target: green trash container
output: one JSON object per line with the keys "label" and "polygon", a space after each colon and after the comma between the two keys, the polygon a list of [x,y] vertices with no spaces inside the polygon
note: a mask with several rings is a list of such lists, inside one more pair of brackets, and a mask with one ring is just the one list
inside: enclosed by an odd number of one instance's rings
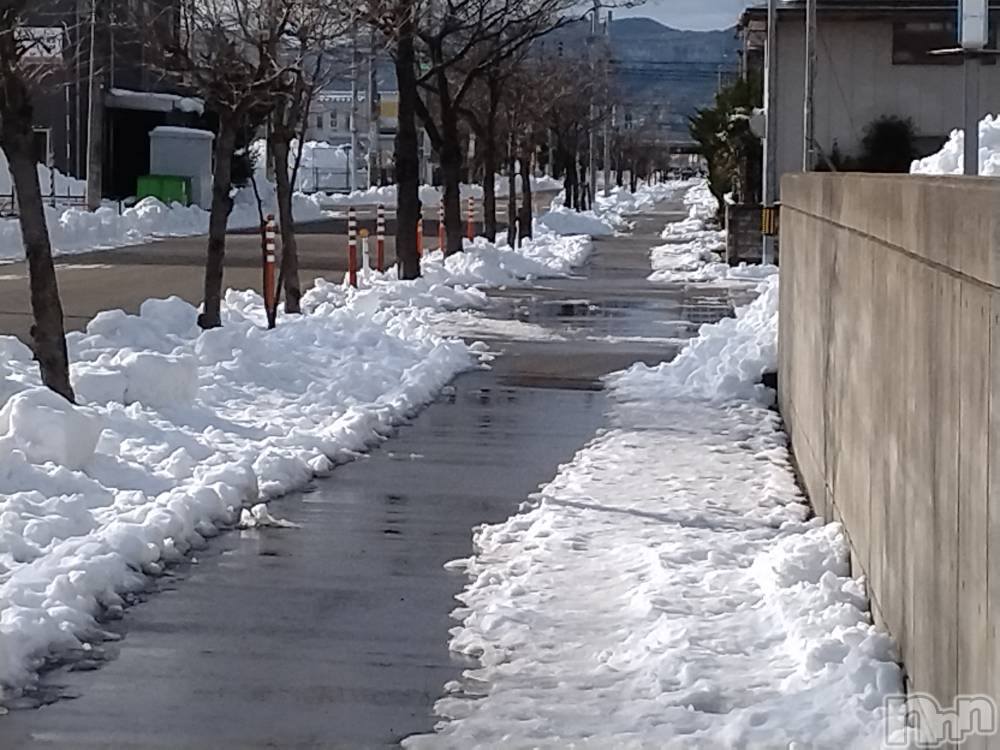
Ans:
{"label": "green trash container", "polygon": [[142,199],[146,197],[155,197],[168,205],[175,202],[190,206],[191,200],[190,178],[177,176],[163,175],[146,175],[138,178],[137,185],[137,198]]}

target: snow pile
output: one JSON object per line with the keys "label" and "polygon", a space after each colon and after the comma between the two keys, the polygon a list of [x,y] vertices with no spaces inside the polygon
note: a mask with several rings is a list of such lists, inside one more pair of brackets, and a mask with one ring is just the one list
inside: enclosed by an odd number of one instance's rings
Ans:
{"label": "snow pile", "polygon": [[760,383],[762,375],[777,368],[777,350],[778,276],[771,275],[759,285],[759,294],[753,302],[736,310],[735,317],[702,326],[697,337],[690,342],[673,361],[653,366],[638,363],[620,375],[610,377],[609,382],[623,395],[634,395],[652,388],[659,389],[664,396],[681,395],[719,402],[742,400],[765,404],[771,403],[774,394]]}
{"label": "snow pile", "polygon": [[[925,158],[916,160],[911,165],[911,173],[938,175],[962,175],[964,170],[964,129],[956,129],[951,132],[948,140],[940,151]],[[987,176],[1000,176],[1000,116],[987,114],[979,124],[979,174]]]}
{"label": "snow pile", "polygon": [[[304,296],[305,315],[282,318],[276,330],[266,331],[261,300],[255,293],[228,291],[223,307],[224,327],[203,332],[196,327],[197,309],[176,298],[145,301],[138,316],[112,310],[96,317],[85,331],[67,335],[74,381],[80,405],[74,407],[41,386],[30,350],[14,338],[0,337],[0,547],[0,684],[15,692],[27,684],[49,649],[78,649],[82,641],[105,637],[94,617],[103,609],[120,610],[124,593],[224,528],[239,521],[243,510],[296,488],[376,441],[396,423],[435,395],[457,372],[475,363],[469,346],[443,338],[432,327],[442,310],[485,305],[484,294],[419,280],[356,291],[322,283]],[[243,518],[245,525],[272,523],[276,520],[259,508]]]}
{"label": "snow pile", "polygon": [[[458,289],[455,293],[470,294],[475,288],[519,286],[537,279],[563,277],[569,275],[573,269],[583,265],[594,248],[591,239],[585,235],[562,236],[536,225],[533,238],[524,241],[521,247],[515,249],[506,244],[506,233],[499,233],[496,244],[478,236],[472,241],[464,240],[464,252],[446,257],[440,249],[424,254],[421,261],[422,278],[411,284],[430,285],[436,289],[445,287]],[[362,286],[395,286],[398,272],[394,265],[382,274],[372,271],[362,271],[359,280]]]}
{"label": "snow pile", "polygon": [[[71,176],[65,175],[57,169],[51,169],[46,165],[39,163],[37,169],[40,189],[43,197],[53,197],[53,180],[55,189],[55,196],[82,198],[86,192],[86,182]],[[0,148],[0,193],[9,196],[13,194],[13,184],[8,162],[5,154]]]}
{"label": "snow pile", "polygon": [[620,214],[635,214],[653,207],[657,203],[675,198],[678,193],[691,187],[694,181],[670,181],[661,183],[639,185],[634,194],[624,187],[612,187],[607,198],[600,189],[595,199],[596,210],[599,214],[611,211]]}
{"label": "snow pile", "polygon": [[[57,255],[78,253],[147,243],[159,238],[207,235],[210,213],[197,206],[184,206],[178,203],[167,205],[155,198],[148,197],[119,213],[117,208],[106,205],[93,212],[79,207],[64,208],[44,206],[53,250]],[[252,187],[245,187],[236,191],[228,225],[230,229],[243,229],[259,226],[260,221],[257,203]],[[0,260],[19,260],[24,258],[20,227],[17,219],[2,219],[0,223]],[[293,197],[293,211],[297,221],[311,221],[324,217],[318,197],[296,193]],[[264,213],[277,213],[277,200],[274,185],[264,180],[258,182]]]}
{"label": "snow pile", "polygon": [[544,213],[535,220],[537,224],[553,232],[566,235],[574,235],[585,234],[594,237],[600,237],[613,236],[619,223],[599,215],[593,211],[578,212],[563,206],[553,205],[549,211]]}
{"label": "snow pile", "polygon": [[717,202],[709,191],[705,180],[699,179],[685,183],[684,203],[689,208],[689,215],[685,220],[668,223],[660,236],[667,242],[651,249],[650,258],[652,271],[647,280],[656,283],[754,282],[778,274],[778,267],[771,265],[748,265],[743,263],[733,268],[723,261],[725,246],[725,233],[709,226],[715,215]]}
{"label": "snow pile", "polygon": [[841,527],[813,518],[796,484],[786,436],[758,378],[776,363],[777,282],[769,278],[759,298],[731,319],[704,328],[675,361],[652,369],[641,364],[608,379],[615,401],[611,428],[601,433],[519,512],[504,523],[482,527],[475,535],[476,556],[448,564],[470,577],[454,616],[461,624],[452,630],[451,649],[481,662],[446,687],[447,696],[438,701],[436,734],[410,737],[403,744],[409,748],[565,747],[774,748],[877,748],[891,715],[885,700],[904,688],[891,639],[872,626],[863,585],[849,576],[849,549]]}

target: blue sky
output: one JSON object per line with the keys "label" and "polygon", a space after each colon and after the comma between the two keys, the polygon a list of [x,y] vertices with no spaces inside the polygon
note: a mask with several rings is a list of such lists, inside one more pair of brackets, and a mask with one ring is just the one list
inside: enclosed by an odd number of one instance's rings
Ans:
{"label": "blue sky", "polygon": [[726,28],[735,24],[741,10],[748,4],[746,0],[649,0],[636,8],[615,10],[615,17],[649,17],[675,28],[704,30]]}

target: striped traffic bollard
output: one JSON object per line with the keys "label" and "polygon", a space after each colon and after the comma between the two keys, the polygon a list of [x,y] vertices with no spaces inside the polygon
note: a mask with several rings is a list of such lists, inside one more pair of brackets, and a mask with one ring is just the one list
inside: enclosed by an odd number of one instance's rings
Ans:
{"label": "striped traffic bollard", "polygon": [[385,238],[385,210],[384,205],[380,204],[377,207],[376,236],[376,270],[381,273],[385,271],[384,262]]}
{"label": "striped traffic bollard", "polygon": [[475,207],[474,198],[470,196],[468,200],[467,234],[467,238],[471,241],[475,238],[475,227],[474,223],[475,211]]}
{"label": "striped traffic bollard", "polygon": [[272,312],[275,308],[275,275],[276,253],[276,230],[275,217],[269,214],[266,218],[264,235],[263,270],[263,297],[267,314],[270,322]]}
{"label": "striped traffic bollard", "polygon": [[355,211],[354,207],[348,207],[348,274],[349,282],[352,287],[357,288],[358,284],[357,263],[357,228]]}
{"label": "striped traffic bollard", "polygon": [[441,201],[438,208],[438,244],[440,249],[444,251],[445,245],[445,223],[444,219],[445,215],[444,203]]}

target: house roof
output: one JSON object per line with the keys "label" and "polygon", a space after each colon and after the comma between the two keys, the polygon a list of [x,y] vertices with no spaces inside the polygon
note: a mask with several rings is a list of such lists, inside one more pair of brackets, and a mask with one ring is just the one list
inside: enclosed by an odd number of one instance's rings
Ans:
{"label": "house roof", "polygon": [[[829,16],[833,15],[847,17],[883,18],[905,14],[933,12],[958,13],[958,0],[817,0],[817,13]],[[767,4],[758,0],[758,4],[748,7],[741,16],[739,26],[744,27],[750,21],[767,17]],[[806,4],[805,0],[778,0],[779,15],[792,14],[800,14],[804,11]],[[991,10],[1000,11],[1000,0],[990,0],[989,5]]]}

